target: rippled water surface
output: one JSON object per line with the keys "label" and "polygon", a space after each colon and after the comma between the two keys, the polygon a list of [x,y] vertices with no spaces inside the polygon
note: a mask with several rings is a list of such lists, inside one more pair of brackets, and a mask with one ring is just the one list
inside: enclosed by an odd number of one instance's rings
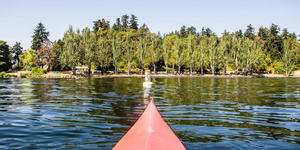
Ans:
{"label": "rippled water surface", "polygon": [[162,115],[177,135],[188,149],[293,149],[300,149],[300,79],[225,79],[203,78],[162,78],[153,79],[152,89],[144,89],[142,85],[144,80],[140,78],[85,79],[15,79],[0,79],[0,149],[111,149],[135,121],[147,103],[147,95],[153,96],[156,104]]}

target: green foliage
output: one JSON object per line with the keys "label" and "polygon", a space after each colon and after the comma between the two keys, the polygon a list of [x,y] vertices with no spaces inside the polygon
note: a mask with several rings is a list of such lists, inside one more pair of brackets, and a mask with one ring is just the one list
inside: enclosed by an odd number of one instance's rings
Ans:
{"label": "green foliage", "polygon": [[247,27],[246,31],[244,33],[244,37],[254,40],[255,36],[254,32],[254,28],[253,27],[250,23]]}
{"label": "green foliage", "polygon": [[178,73],[181,73],[181,67],[184,63],[184,57],[185,59],[184,55],[185,56],[183,49],[184,48],[183,45],[182,40],[181,38],[177,38],[175,41],[174,46],[174,51],[175,59],[176,63],[175,63],[178,67]]}
{"label": "green foliage", "polygon": [[269,30],[268,29],[264,27],[260,27],[258,32],[257,35],[261,38],[259,39],[266,40],[269,36]]}
{"label": "green foliage", "polygon": [[6,78],[15,77],[15,75],[12,75],[4,72],[0,72],[0,78]]}
{"label": "green foliage", "polygon": [[94,27],[93,25],[93,29],[94,33],[97,33],[99,29],[108,30],[110,27],[109,21],[104,20],[106,19],[101,19],[100,21],[100,19],[96,21],[93,21]]}
{"label": "green foliage", "polygon": [[208,59],[210,63],[210,67],[212,75],[213,74],[215,74],[217,65],[218,65],[220,58],[220,52],[219,48],[221,47],[222,48],[219,44],[219,41],[217,37],[213,37],[213,36],[208,38],[208,46],[207,44],[208,52]]}
{"label": "green foliage", "polygon": [[[215,74],[221,71],[225,74],[229,71],[233,71],[238,74],[246,74],[254,72],[260,73],[269,72],[269,73],[284,72],[289,76],[300,63],[300,47],[296,39],[295,33],[289,33],[285,27],[281,34],[278,25],[273,24],[269,27],[260,27],[256,35],[254,27],[250,23],[244,33],[241,29],[230,34],[226,29],[221,37],[217,37],[215,33],[209,28],[203,28],[199,34],[194,26],[189,27],[183,26],[180,29],[162,36],[158,34],[151,33],[146,24],[142,24],[139,28],[137,17],[133,14],[129,16],[125,14],[116,20],[114,24],[110,28],[110,23],[104,19],[99,19],[93,22],[93,32],[88,28],[81,30],[73,31],[71,26],[65,33],[63,39],[56,42],[49,46],[44,46],[47,40],[49,34],[45,29],[43,24],[39,23],[35,31],[33,42],[34,50],[28,50],[20,55],[21,48],[18,42],[12,49],[14,63],[19,62],[23,69],[29,70],[41,64],[50,68],[49,70],[66,70],[71,68],[75,74],[75,66],[82,65],[88,66],[90,72],[91,69],[100,69],[104,73],[114,68],[115,74],[119,71],[127,71],[128,75],[132,71],[141,71],[148,69],[156,71],[160,70],[175,71],[175,67],[179,74],[181,71],[198,72],[202,74],[208,72]],[[0,45],[0,65],[7,65],[11,61],[3,61],[4,58],[10,59],[9,47],[5,43],[4,49]]]}
{"label": "green foliage", "polygon": [[34,75],[41,75],[47,73],[47,70],[42,68],[38,68],[36,67],[32,69],[31,74]]}
{"label": "green foliage", "polygon": [[166,67],[166,71],[167,71],[169,66],[168,66],[170,62],[171,64],[171,55],[173,50],[174,52],[174,44],[176,37],[177,39],[176,35],[172,35],[165,37],[163,41],[163,55],[162,53],[164,61]]}
{"label": "green foliage", "polygon": [[114,37],[111,41],[112,49],[113,60],[113,64],[115,68],[115,74],[119,73],[118,72],[119,63],[121,55],[122,50],[121,47],[121,43],[120,38],[116,39]]}
{"label": "green foliage", "polygon": [[138,28],[137,17],[135,15],[131,14],[130,21],[130,29],[133,29],[137,30]]}
{"label": "green foliage", "polygon": [[0,39],[0,71],[8,71],[11,67],[12,66],[11,61],[11,53],[9,49],[9,47],[5,41],[1,41]]}
{"label": "green foliage", "polygon": [[23,78],[30,77],[39,76],[44,74],[47,73],[47,70],[42,68],[35,67],[31,69],[33,70],[32,71],[27,73],[21,73],[21,77]]}
{"label": "green foliage", "polygon": [[123,32],[124,30],[125,32],[128,27],[129,21],[128,23],[129,16],[127,15],[123,15],[121,20],[122,24]]}
{"label": "green foliage", "polygon": [[43,42],[47,40],[49,35],[49,32],[46,32],[46,30],[44,26],[40,21],[34,31],[34,35],[32,36],[33,40],[32,39],[32,44],[31,48],[36,51],[38,51],[41,47]]}
{"label": "green foliage", "polygon": [[71,67],[74,74],[76,74],[75,70],[75,66],[77,66],[82,60],[82,52],[80,46],[81,37],[80,32],[78,29],[76,34],[74,31],[71,25],[65,34],[64,33],[64,38],[63,40],[64,44],[62,53],[61,53],[59,58],[60,62],[62,65],[62,67]]}
{"label": "green foliage", "polygon": [[30,49],[29,49],[25,51],[20,55],[20,60],[22,68],[24,69],[22,70],[32,70],[32,68],[37,66],[37,63],[38,59],[37,54],[34,50]]}
{"label": "green foliage", "polygon": [[19,57],[21,53],[22,55],[23,47],[21,47],[21,43],[20,42],[16,42],[12,48],[11,50],[12,52],[12,59],[13,63],[15,66],[15,68],[18,68],[19,66],[20,61]]}
{"label": "green foliage", "polygon": [[194,35],[191,33],[190,32],[187,38],[187,55],[189,58],[187,62],[189,63],[190,71],[191,74],[193,72],[193,68],[195,67],[196,58],[195,43],[195,35]]}
{"label": "green foliage", "polygon": [[297,46],[297,44],[299,43],[295,42],[296,41],[292,39],[288,39],[284,41],[284,46],[283,53],[282,57],[281,62],[283,66],[282,68],[286,69],[285,70],[286,77],[287,75],[288,77],[291,73],[296,67],[295,65],[296,61],[296,56],[295,52],[296,52],[295,50]]}
{"label": "green foliage", "polygon": [[90,75],[91,71],[91,67],[93,61],[94,62],[96,58],[96,47],[97,49],[96,40],[96,36],[92,31],[91,33],[89,28],[85,28],[83,31],[82,41],[81,39],[80,43],[81,51],[83,51],[84,55],[84,61],[83,63],[88,65],[88,72]]}

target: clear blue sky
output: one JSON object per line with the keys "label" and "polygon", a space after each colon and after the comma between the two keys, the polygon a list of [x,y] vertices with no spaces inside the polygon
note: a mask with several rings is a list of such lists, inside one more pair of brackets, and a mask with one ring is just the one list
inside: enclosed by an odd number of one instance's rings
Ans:
{"label": "clear blue sky", "polygon": [[295,32],[298,36],[300,33],[300,0],[209,0],[205,1],[197,0],[108,0],[104,1],[98,0],[1,0],[0,16],[1,20],[0,25],[0,40],[7,41],[11,47],[18,40],[25,49],[30,48],[33,32],[38,22],[42,22],[50,33],[50,40],[54,41],[63,36],[69,25],[73,25],[74,28],[92,27],[92,21],[102,18],[110,21],[112,26],[116,18],[124,14],[134,14],[138,17],[139,25],[146,23],[152,32],[156,32],[167,33],[171,31],[178,30],[183,25],[189,26],[194,25],[198,31],[203,27],[209,27],[219,35],[226,29],[233,32],[239,29],[245,30],[247,25],[251,24],[255,27],[257,31],[260,26],[264,26],[268,27],[273,23],[277,24],[281,29],[287,27],[289,32]]}

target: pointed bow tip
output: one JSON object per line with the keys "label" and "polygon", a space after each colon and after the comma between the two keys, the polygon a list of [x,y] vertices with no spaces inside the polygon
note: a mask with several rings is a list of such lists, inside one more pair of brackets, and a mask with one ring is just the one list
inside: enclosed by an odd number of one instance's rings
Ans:
{"label": "pointed bow tip", "polygon": [[150,97],[149,102],[149,103],[153,103],[154,105],[154,101],[153,97]]}

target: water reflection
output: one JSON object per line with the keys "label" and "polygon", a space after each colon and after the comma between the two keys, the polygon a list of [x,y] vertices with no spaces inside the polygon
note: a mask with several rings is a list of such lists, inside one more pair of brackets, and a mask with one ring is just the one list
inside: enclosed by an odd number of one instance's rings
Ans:
{"label": "water reflection", "polygon": [[112,78],[108,79],[0,79],[0,149],[47,149],[51,148],[60,149],[110,149],[121,137],[135,121],[146,105],[147,97],[153,96],[161,113],[188,149],[197,149],[201,148],[214,149],[222,148],[235,149],[269,149],[273,148],[296,149],[300,148],[300,83],[300,79],[233,79],[227,78],[223,79],[211,78],[154,78],[152,87],[148,89],[143,88],[144,78]]}

